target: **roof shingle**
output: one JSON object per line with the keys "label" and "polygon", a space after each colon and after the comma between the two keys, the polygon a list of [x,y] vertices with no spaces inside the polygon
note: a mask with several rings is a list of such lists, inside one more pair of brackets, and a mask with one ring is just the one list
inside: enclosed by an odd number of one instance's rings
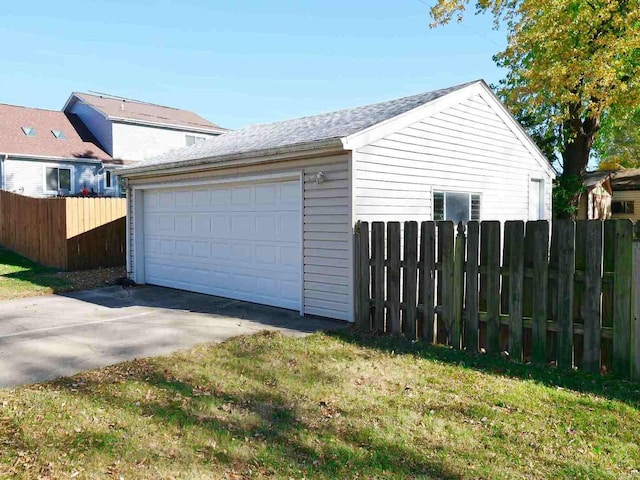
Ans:
{"label": "roof shingle", "polygon": [[[104,151],[95,138],[76,115],[63,112],[0,104],[0,153],[51,157],[106,160],[111,160],[110,155]],[[26,136],[21,127],[35,127],[35,136]],[[64,139],[55,137],[51,130],[58,130],[63,133]]]}
{"label": "roof shingle", "polygon": [[199,160],[214,163],[218,157],[256,152],[272,149],[307,144],[346,137],[416,108],[476,82],[470,82],[461,85],[369,105],[306,117],[266,124],[254,125],[220,135],[189,147],[173,150],[156,157],[138,163],[131,169],[160,166],[164,164],[177,164]]}
{"label": "roof shingle", "polygon": [[225,130],[217,125],[192,112],[175,108],[148,103],[140,101],[108,96],[74,92],[73,94],[87,104],[100,111],[110,118],[119,118],[128,120],[190,128],[218,130]]}

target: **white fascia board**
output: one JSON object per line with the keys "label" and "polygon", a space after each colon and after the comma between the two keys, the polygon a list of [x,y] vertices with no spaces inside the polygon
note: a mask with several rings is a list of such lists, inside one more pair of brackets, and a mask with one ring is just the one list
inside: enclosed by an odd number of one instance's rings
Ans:
{"label": "white fascia board", "polygon": [[228,132],[228,129],[218,128],[194,127],[157,122],[146,121],[121,117],[108,116],[107,118],[112,122],[155,127],[188,132],[210,134],[222,134]]}
{"label": "white fascia board", "polygon": [[557,177],[557,172],[550,162],[542,152],[531,137],[528,135],[522,126],[513,116],[486,83],[482,82],[483,88],[480,95],[492,108],[529,152],[533,156],[538,160],[540,164],[549,174],[553,178]]}
{"label": "white fascia board", "polygon": [[374,125],[356,133],[343,138],[342,141],[345,149],[352,150],[356,150],[409,126],[429,116],[433,115],[470,97],[479,94],[482,90],[482,82],[479,81],[452,92],[420,106],[396,116]]}
{"label": "white fascia board", "polygon": [[128,178],[179,173],[186,173],[238,166],[252,165],[299,158],[309,158],[345,152],[340,139],[332,139],[324,141],[262,150],[216,157],[206,157],[169,163],[156,164],[137,167],[136,166],[120,168],[117,171],[120,176]]}
{"label": "white fascia board", "polygon": [[8,160],[21,160],[44,161],[70,162],[81,163],[92,163],[101,164],[103,161],[99,159],[88,158],[72,157],[58,157],[54,156],[34,155],[15,153],[0,153],[0,155],[4,156],[6,155]]}

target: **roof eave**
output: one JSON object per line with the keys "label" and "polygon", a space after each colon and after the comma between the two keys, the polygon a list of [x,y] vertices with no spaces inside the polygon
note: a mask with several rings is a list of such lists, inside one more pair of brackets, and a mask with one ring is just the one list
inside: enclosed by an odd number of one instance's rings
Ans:
{"label": "roof eave", "polygon": [[[262,163],[282,159],[282,160],[312,151],[316,154],[336,153],[345,151],[341,137],[310,142],[281,147],[258,150],[227,155],[200,158],[175,162],[162,163],[136,167],[126,167],[118,169],[118,175],[125,177],[132,177],[144,175],[165,173],[196,168],[201,168],[208,165],[219,167],[234,163]],[[248,162],[251,158],[255,161]]]}
{"label": "roof eave", "polygon": [[0,152],[0,156],[16,159],[39,160],[49,161],[70,162],[97,163],[101,163],[104,161],[108,161],[108,159],[100,159],[84,157],[68,157],[52,156],[31,154],[19,153],[4,152]]}
{"label": "roof eave", "polygon": [[160,127],[183,131],[213,134],[222,134],[227,132],[230,130],[220,127],[196,127],[167,123],[147,121],[122,117],[110,116],[106,116],[109,120],[114,122],[134,124],[139,125]]}

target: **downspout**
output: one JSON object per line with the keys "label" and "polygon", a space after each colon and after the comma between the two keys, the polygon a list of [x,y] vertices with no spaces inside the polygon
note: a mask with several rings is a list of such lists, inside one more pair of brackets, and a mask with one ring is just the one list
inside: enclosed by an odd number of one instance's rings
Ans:
{"label": "downspout", "polygon": [[8,158],[8,154],[4,154],[4,156],[0,157],[0,190],[5,190],[6,182],[6,174],[5,169],[6,165],[6,161]]}

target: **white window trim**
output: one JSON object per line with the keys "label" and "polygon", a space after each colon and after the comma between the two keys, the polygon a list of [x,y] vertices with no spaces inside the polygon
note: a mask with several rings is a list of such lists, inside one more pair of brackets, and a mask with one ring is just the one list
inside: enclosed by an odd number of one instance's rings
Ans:
{"label": "white window trim", "polygon": [[[469,190],[468,191],[462,190],[446,190],[436,189],[432,191],[432,219],[435,220],[435,193],[441,193],[444,195],[443,200],[443,207],[444,211],[443,214],[446,222],[446,194],[449,193],[467,194],[469,197],[469,215],[470,221],[482,221],[484,204],[483,195],[481,192]],[[475,220],[471,220],[472,210],[472,196],[477,194],[480,198],[479,219]]]}
{"label": "white window trim", "polygon": [[57,195],[59,192],[59,190],[48,190],[47,181],[47,168],[67,169],[70,170],[70,188],[69,193],[71,194],[75,193],[75,167],[70,164],[44,163],[42,172],[43,190],[44,194],[52,194]]}
{"label": "white window trim", "polygon": [[[539,182],[540,193],[540,202],[538,216],[540,217],[539,220],[547,220],[546,195],[546,183],[544,177],[533,176],[529,175],[528,194],[528,200],[527,205],[528,209],[527,216],[530,217],[531,197],[531,189],[534,182]],[[530,222],[533,219],[529,218]]]}

